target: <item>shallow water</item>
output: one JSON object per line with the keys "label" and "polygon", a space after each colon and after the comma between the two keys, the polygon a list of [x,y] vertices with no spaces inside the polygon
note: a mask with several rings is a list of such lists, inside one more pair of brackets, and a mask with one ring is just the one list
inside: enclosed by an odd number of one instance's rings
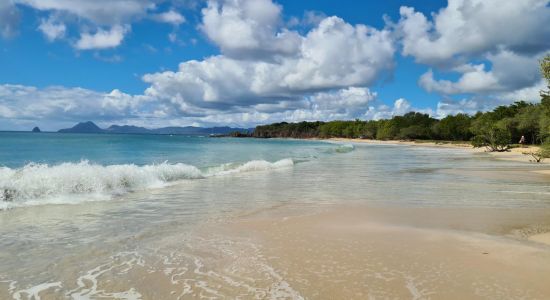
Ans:
{"label": "shallow water", "polygon": [[[1,141],[10,140],[9,147],[2,143],[0,157],[4,166],[1,184],[21,190],[31,189],[44,180],[50,192],[19,193],[17,197],[4,202],[4,210],[0,212],[0,298],[26,299],[35,296],[58,298],[167,298],[278,297],[301,298],[300,292],[287,281],[283,272],[270,264],[259,244],[250,236],[229,236],[218,230],[209,230],[251,214],[269,214],[270,208],[283,206],[300,214],[312,213],[334,204],[363,204],[388,207],[511,209],[518,212],[536,209],[541,212],[550,211],[550,188],[547,177],[518,171],[537,167],[524,163],[496,161],[481,153],[472,153],[461,150],[387,145],[360,145],[350,146],[308,141],[238,139],[217,139],[193,137],[149,136],[54,135],[51,142],[47,134],[32,143],[13,134],[0,134]],[[527,224],[506,219],[495,222],[497,229],[484,230],[482,226],[460,229],[505,235]],[[150,178],[161,165],[165,170]],[[96,180],[86,188],[75,188]],[[28,162],[41,163],[38,168]]]}

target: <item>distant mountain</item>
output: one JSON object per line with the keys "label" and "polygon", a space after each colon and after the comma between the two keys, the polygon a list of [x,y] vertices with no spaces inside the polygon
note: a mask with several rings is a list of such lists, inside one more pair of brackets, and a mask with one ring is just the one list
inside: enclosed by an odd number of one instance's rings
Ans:
{"label": "distant mountain", "polygon": [[94,123],[90,121],[86,121],[88,122],[82,122],[77,124],[71,128],[58,130],[60,131],[57,132],[64,133],[102,133],[105,131],[104,130],[100,128]]}
{"label": "distant mountain", "polygon": [[106,129],[105,128],[105,132],[110,133],[115,133],[136,134],[151,134],[151,130],[147,129],[147,128],[135,126],[127,125],[119,126],[121,125],[112,125]]}
{"label": "distant mountain", "polygon": [[246,133],[251,132],[255,129],[252,128],[246,128],[218,127],[207,128],[190,126],[182,127],[167,127],[152,129],[137,126],[127,125],[112,125],[106,129],[102,129],[89,120],[88,122],[79,123],[71,128],[58,130],[61,133],[101,133],[124,134],[165,134],[188,135],[228,135],[229,133],[236,132]]}
{"label": "distant mountain", "polygon": [[32,132],[36,133],[40,133],[41,131],[39,127],[34,127],[32,130]]}

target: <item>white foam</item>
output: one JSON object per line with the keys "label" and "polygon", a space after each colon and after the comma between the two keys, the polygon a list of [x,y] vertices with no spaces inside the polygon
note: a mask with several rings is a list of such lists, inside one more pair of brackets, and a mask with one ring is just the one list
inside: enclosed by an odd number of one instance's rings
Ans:
{"label": "white foam", "polygon": [[353,151],[355,148],[353,144],[343,144],[341,145],[334,150],[338,153],[345,153]]}
{"label": "white foam", "polygon": [[[13,299],[19,300],[24,299],[31,299],[39,300],[41,299],[40,294],[42,292],[52,288],[61,288],[63,283],[59,282],[53,282],[51,283],[44,283],[36,285],[27,289],[21,290],[18,291],[13,294]],[[23,299],[23,295],[25,295],[25,296]]]}
{"label": "white foam", "polygon": [[142,295],[134,288],[130,288],[129,290],[120,292],[107,292],[99,288],[99,277],[108,272],[116,269],[116,273],[120,275],[124,275],[135,266],[144,266],[143,257],[136,252],[121,252],[112,257],[110,257],[118,263],[108,263],[98,266],[92,270],[88,270],[85,274],[77,278],[77,288],[66,293],[66,296],[76,300],[86,300],[106,298],[113,299],[118,299],[135,300],[142,299]]}
{"label": "white foam", "polygon": [[0,210],[16,207],[49,204],[72,204],[87,201],[109,200],[113,195],[118,195],[133,191],[163,187],[170,183],[181,180],[197,179],[214,176],[224,176],[237,173],[276,169],[290,167],[294,164],[292,159],[284,159],[273,163],[261,160],[250,161],[243,164],[226,164],[203,171],[194,166],[180,163],[174,164],[167,163],[139,166],[132,164],[112,165],[104,166],[84,161],[77,163],[63,163],[58,165],[38,164],[32,163],[18,169],[0,167]]}
{"label": "white foam", "polygon": [[284,168],[293,167],[294,163],[292,159],[284,159],[273,163],[262,160],[255,160],[247,162],[241,165],[227,164],[221,166],[221,168],[215,168],[208,171],[205,175],[208,176],[219,176],[232,174],[237,173],[249,172],[254,171],[263,171]]}

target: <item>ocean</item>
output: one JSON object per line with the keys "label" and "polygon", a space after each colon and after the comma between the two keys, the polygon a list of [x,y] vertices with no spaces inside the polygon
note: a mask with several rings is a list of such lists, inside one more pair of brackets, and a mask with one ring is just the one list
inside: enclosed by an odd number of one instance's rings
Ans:
{"label": "ocean", "polygon": [[0,299],[60,298],[85,299],[108,298],[126,299],[249,298],[303,298],[282,272],[269,263],[260,246],[247,236],[229,237],[221,231],[207,230],[212,226],[220,227],[244,216],[267,213],[274,208],[285,207],[297,214],[308,214],[335,204],[365,204],[377,206],[507,209],[550,209],[550,188],[545,180],[535,176],[518,177],[515,172],[527,168],[525,163],[495,160],[485,153],[473,153],[459,149],[437,149],[396,145],[367,145],[304,140],[216,138],[198,136],[25,133],[2,132],[0,136]]}

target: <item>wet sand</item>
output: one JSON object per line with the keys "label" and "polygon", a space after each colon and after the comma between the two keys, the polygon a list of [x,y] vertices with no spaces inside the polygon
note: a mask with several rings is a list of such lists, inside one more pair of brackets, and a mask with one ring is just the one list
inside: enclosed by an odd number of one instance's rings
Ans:
{"label": "wet sand", "polygon": [[550,292],[548,281],[550,274],[550,242],[538,236],[547,236],[548,232],[530,236],[534,232],[549,230],[550,212],[530,210],[469,209],[344,206],[327,207],[317,214],[297,215],[280,210],[249,217],[238,221],[225,230],[228,236],[244,234],[256,240],[268,261],[302,297],[313,299],[368,299],[375,298],[420,299],[430,298],[437,299],[548,299]]}
{"label": "wet sand", "polygon": [[[329,141],[359,143],[375,144],[392,145],[401,145],[416,146],[440,148],[456,148],[478,153],[485,152],[497,159],[522,162],[530,162],[534,159],[530,155],[526,155],[523,153],[529,153],[537,151],[539,148],[536,146],[528,146],[517,148],[513,148],[505,152],[487,152],[485,148],[475,148],[470,144],[465,142],[461,143],[457,142],[452,143],[448,142],[414,141],[388,140],[387,141],[381,140],[361,139],[339,138],[331,138]],[[550,159],[549,159],[537,164],[550,164]]]}

